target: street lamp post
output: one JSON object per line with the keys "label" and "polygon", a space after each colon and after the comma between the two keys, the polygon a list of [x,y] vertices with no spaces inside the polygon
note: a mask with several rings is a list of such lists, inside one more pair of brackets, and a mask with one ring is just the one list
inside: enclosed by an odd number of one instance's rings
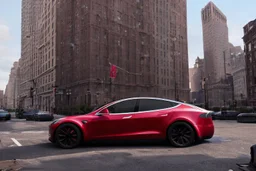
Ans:
{"label": "street lamp post", "polygon": [[66,92],[67,97],[68,101],[68,105],[70,108],[70,97],[72,93],[71,94],[71,89],[67,89]]}
{"label": "street lamp post", "polygon": [[172,38],[173,44],[172,48],[174,49],[172,49],[173,53],[173,72],[174,82],[174,86],[175,100],[179,100],[178,97],[177,92],[177,88],[176,73],[176,59],[175,46],[175,42],[177,39],[176,38]]}
{"label": "street lamp post", "polygon": [[208,109],[208,99],[207,86],[207,78],[204,78],[204,99],[205,109]]}

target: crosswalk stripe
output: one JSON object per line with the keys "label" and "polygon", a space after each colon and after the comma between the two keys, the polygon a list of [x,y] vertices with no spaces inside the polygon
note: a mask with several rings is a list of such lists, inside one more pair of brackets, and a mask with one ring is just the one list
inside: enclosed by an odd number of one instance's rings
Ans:
{"label": "crosswalk stripe", "polygon": [[22,146],[15,138],[11,138],[12,141],[18,146]]}

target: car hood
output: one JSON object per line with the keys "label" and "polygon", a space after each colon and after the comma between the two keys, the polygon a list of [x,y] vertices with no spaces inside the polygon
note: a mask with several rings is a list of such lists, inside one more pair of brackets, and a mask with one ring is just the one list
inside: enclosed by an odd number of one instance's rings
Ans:
{"label": "car hood", "polygon": [[66,120],[82,120],[86,119],[89,120],[95,118],[95,114],[94,116],[91,112],[90,114],[78,115],[71,116],[67,116],[61,119]]}

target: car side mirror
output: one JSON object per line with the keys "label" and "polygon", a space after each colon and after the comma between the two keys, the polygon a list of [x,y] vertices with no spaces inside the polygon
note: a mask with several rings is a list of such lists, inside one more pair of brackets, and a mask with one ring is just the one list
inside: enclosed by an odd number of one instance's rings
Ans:
{"label": "car side mirror", "polygon": [[96,116],[102,116],[109,113],[109,111],[106,107],[106,109],[104,109],[101,111],[97,113],[96,112]]}

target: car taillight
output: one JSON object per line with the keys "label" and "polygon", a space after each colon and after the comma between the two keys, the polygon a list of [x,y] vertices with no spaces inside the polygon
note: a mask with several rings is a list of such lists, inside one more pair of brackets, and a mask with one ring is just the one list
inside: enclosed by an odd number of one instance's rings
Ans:
{"label": "car taillight", "polygon": [[210,112],[206,113],[200,114],[200,118],[211,118],[212,116],[212,112]]}

